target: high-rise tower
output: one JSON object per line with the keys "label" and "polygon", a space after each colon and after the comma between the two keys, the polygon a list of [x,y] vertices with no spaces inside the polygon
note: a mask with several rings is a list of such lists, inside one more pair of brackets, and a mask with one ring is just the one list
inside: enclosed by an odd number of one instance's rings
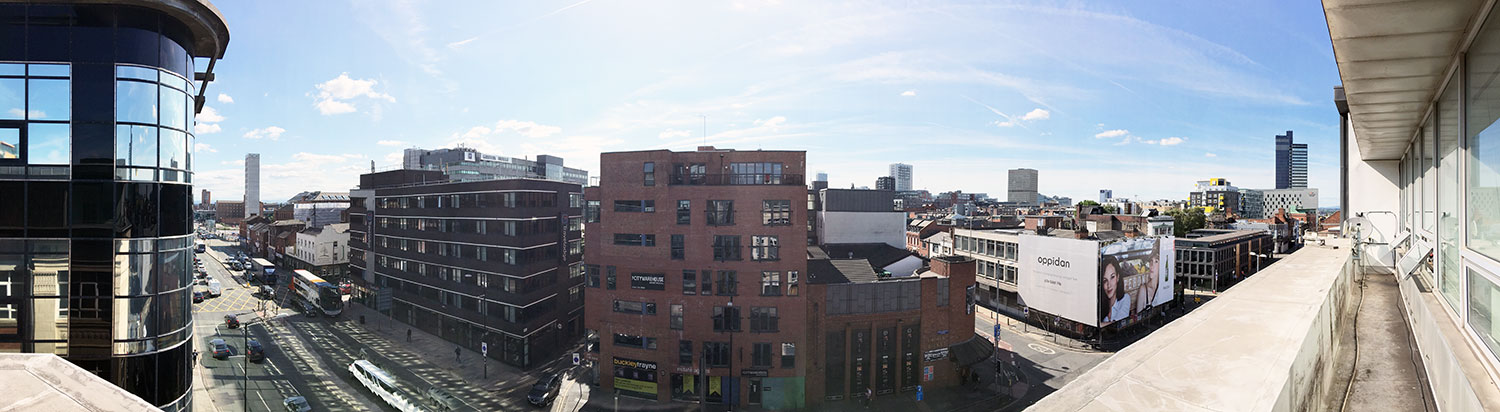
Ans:
{"label": "high-rise tower", "polygon": [[908,191],[912,190],[912,178],[913,170],[912,165],[901,163],[894,163],[889,165],[889,176],[895,180],[895,190],[900,191]]}
{"label": "high-rise tower", "polygon": [[1292,131],[1288,130],[1284,135],[1275,136],[1276,158],[1276,175],[1275,179],[1276,189],[1301,188],[1307,188],[1307,145],[1294,143]]}
{"label": "high-rise tower", "polygon": [[245,184],[244,197],[244,209],[246,218],[261,213],[260,192],[260,155],[255,153],[246,154],[245,163],[245,173],[244,180]]}

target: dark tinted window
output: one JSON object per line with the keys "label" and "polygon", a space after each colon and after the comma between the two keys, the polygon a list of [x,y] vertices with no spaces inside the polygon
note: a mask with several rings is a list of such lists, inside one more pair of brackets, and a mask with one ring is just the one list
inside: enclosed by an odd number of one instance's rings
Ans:
{"label": "dark tinted window", "polygon": [[[33,229],[64,229],[66,225],[67,190],[68,182],[29,182],[28,187],[28,228]],[[60,234],[44,235],[33,232],[32,237],[50,236],[59,237],[67,237],[66,233]]]}
{"label": "dark tinted window", "polygon": [[115,207],[117,214],[115,225],[117,237],[155,237],[159,234],[157,184],[147,183],[122,183]]}
{"label": "dark tinted window", "polygon": [[190,208],[191,200],[190,194],[191,186],[175,184],[163,184],[161,190],[161,216],[161,236],[168,236],[188,234],[190,232],[192,213]]}

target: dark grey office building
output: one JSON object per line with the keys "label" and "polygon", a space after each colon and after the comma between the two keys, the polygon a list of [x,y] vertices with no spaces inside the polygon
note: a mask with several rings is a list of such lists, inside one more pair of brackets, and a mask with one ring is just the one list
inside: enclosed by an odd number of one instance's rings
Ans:
{"label": "dark grey office building", "polygon": [[1176,256],[1175,269],[1178,281],[1188,289],[1221,291],[1257,271],[1269,262],[1273,246],[1273,240],[1267,231],[1255,230],[1198,229],[1174,240]]}
{"label": "dark grey office building", "polygon": [[451,180],[440,171],[396,170],[362,175],[359,189],[351,191],[349,259],[355,301],[377,309],[381,288],[390,288],[392,318],[476,351],[488,342],[488,357],[519,367],[530,368],[554,357],[583,335],[582,218],[583,194],[581,185],[538,179],[507,179],[461,182]]}
{"label": "dark grey office building", "polygon": [[[209,77],[215,60],[223,57],[229,38],[226,20],[205,0],[29,1],[0,0],[0,352],[54,353],[167,411],[191,410],[192,362],[191,310],[193,127],[205,87],[194,79]],[[208,67],[197,67],[195,58],[204,58]]]}
{"label": "dark grey office building", "polygon": [[1276,174],[1275,179],[1276,189],[1301,188],[1307,188],[1307,145],[1294,143],[1293,136],[1293,131],[1289,130],[1283,135],[1275,136],[1276,154]]}

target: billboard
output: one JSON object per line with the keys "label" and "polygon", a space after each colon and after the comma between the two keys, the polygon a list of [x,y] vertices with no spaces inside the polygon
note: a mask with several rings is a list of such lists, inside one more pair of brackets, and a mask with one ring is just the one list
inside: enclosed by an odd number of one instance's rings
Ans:
{"label": "billboard", "polygon": [[1131,319],[1153,307],[1165,304],[1173,298],[1173,286],[1175,279],[1174,263],[1175,259],[1174,238],[1170,237],[1129,239],[1103,245],[1099,250],[1099,299],[1098,326],[1106,326],[1122,320]]}
{"label": "billboard", "polygon": [[1098,326],[1100,317],[1099,304],[1099,241],[1032,235],[1023,235],[1020,240],[1018,255],[1019,271],[1017,280],[1020,298],[1027,307],[1062,317],[1088,326]]}

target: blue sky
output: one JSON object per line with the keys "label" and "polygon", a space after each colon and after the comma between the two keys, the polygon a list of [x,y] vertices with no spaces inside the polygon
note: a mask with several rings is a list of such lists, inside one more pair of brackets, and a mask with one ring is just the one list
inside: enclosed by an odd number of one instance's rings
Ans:
{"label": "blue sky", "polygon": [[262,201],[281,201],[302,190],[348,191],[373,161],[378,167],[399,165],[402,148],[468,146],[504,156],[561,155],[570,166],[596,171],[599,152],[656,149],[689,150],[703,143],[723,148],[807,150],[808,170],[828,172],[833,187],[872,186],[894,161],[914,164],[914,186],[936,192],[959,189],[1004,198],[1007,168],[1040,169],[1040,192],[1088,200],[1107,187],[1120,197],[1185,199],[1195,180],[1224,176],[1240,187],[1270,188],[1274,180],[1273,135],[1289,130],[1310,147],[1310,185],[1321,189],[1323,206],[1337,205],[1338,117],[1330,98],[1339,80],[1319,2],[1293,1],[1006,2],[582,1],[472,2],[467,1],[218,1],[233,36],[207,93],[209,109],[199,115],[197,185],[223,200],[242,197],[244,153],[262,153]]}

